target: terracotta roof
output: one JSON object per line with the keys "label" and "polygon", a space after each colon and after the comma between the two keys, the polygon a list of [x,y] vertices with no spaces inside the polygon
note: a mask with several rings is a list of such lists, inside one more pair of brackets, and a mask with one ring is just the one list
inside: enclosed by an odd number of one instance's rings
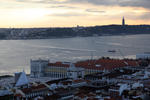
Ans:
{"label": "terracotta roof", "polygon": [[94,98],[89,98],[86,100],[98,100],[100,99]]}
{"label": "terracotta roof", "polygon": [[85,80],[81,79],[76,79],[78,80],[74,80],[72,81],[76,83],[87,82]]}
{"label": "terracotta roof", "polygon": [[32,86],[31,89],[34,90],[46,88],[47,87],[43,84],[41,84],[37,86]]}
{"label": "terracotta roof", "polygon": [[[82,67],[88,69],[102,70],[107,69],[107,70],[111,70],[115,68],[118,68],[128,66],[135,66],[133,67],[138,66],[137,61],[133,60],[126,60],[112,59],[97,59],[99,60],[95,60],[89,61],[91,60],[86,61],[78,62],[76,64],[75,63],[76,67]],[[97,65],[101,65],[99,67],[95,66]]]}
{"label": "terracotta roof", "polygon": [[106,100],[122,100],[122,97],[120,96],[115,96],[117,97],[112,97],[109,99],[103,99]]}
{"label": "terracotta roof", "polygon": [[71,65],[67,64],[63,64],[62,62],[58,62],[54,63],[49,63],[48,66],[52,66],[59,67],[69,67]]}
{"label": "terracotta roof", "polygon": [[23,93],[27,94],[28,93],[32,93],[30,92],[34,91],[46,88],[47,87],[43,84],[40,84],[40,85],[29,87],[31,88],[26,88],[22,89]]}
{"label": "terracotta roof", "polygon": [[105,99],[103,100],[121,100],[121,98],[119,97],[117,98],[116,96],[115,98]]}
{"label": "terracotta roof", "polygon": [[72,83],[72,81],[65,81],[61,82],[63,85],[73,84]]}
{"label": "terracotta roof", "polygon": [[22,97],[22,95],[20,94],[15,94],[14,96],[18,97]]}
{"label": "terracotta roof", "polygon": [[49,85],[56,83],[54,84],[57,84],[62,81],[66,81],[68,79],[66,78],[62,79],[52,80],[45,83]]}
{"label": "terracotta roof", "polygon": [[[87,69],[103,70],[105,70],[103,69],[110,70],[111,70],[115,68],[118,68],[128,66],[134,66],[132,67],[138,66],[139,62],[135,60],[125,59],[126,60],[114,59],[106,59],[100,58],[102,59],[94,60],[89,60],[77,62],[75,64],[76,67],[81,67]],[[57,62],[55,63],[51,63],[47,64],[50,66],[61,67],[65,67],[67,68],[71,65],[69,64],[64,64],[61,62]]]}
{"label": "terracotta roof", "polygon": [[79,93],[75,94],[75,95],[83,99],[84,98],[87,96],[83,93]]}

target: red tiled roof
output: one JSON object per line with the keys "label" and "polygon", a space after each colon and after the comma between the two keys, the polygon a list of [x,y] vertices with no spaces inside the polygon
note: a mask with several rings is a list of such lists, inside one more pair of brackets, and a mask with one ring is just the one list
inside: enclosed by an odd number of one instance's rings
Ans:
{"label": "red tiled roof", "polygon": [[31,89],[33,90],[46,88],[47,87],[43,84],[41,84],[37,86],[32,86]]}
{"label": "red tiled roof", "polygon": [[88,93],[87,96],[89,97],[96,96],[96,94],[90,93]]}
{"label": "red tiled roof", "polygon": [[22,95],[20,94],[15,94],[16,97],[22,97]]}
{"label": "red tiled roof", "polygon": [[67,85],[72,83],[72,81],[65,81],[61,82],[63,85]]}
{"label": "red tiled roof", "polygon": [[73,80],[73,82],[78,83],[83,82],[87,82],[85,80],[81,79],[76,79],[78,80]]}
{"label": "red tiled roof", "polygon": [[115,98],[111,98],[109,99],[103,99],[106,100],[117,100]]}
{"label": "red tiled roof", "polygon": [[83,93],[78,93],[75,95],[81,98],[85,98],[87,96]]}
{"label": "red tiled roof", "polygon": [[122,100],[122,97],[120,96],[116,96],[118,97],[112,97],[109,99],[103,99],[106,100]]}
{"label": "red tiled roof", "polygon": [[86,100],[98,100],[100,99],[94,98],[89,98]]}
{"label": "red tiled roof", "polygon": [[[125,60],[113,59],[99,59],[97,60],[91,60],[83,61],[75,63],[76,68],[77,67],[81,67],[87,69],[103,70],[105,70],[103,69],[110,70],[111,70],[115,68],[118,68],[128,66],[134,66],[132,67],[138,66],[138,64],[139,62],[135,60],[127,60],[129,59]],[[51,63],[47,64],[50,66],[61,67],[67,67],[67,68],[71,65],[67,64],[63,64],[62,62],[57,62],[55,63]],[[98,64],[98,68],[97,66]]]}
{"label": "red tiled roof", "polygon": [[49,63],[48,66],[52,66],[59,67],[69,67],[71,65],[67,64],[63,64],[62,62],[58,62],[54,63]]}
{"label": "red tiled roof", "polygon": [[[76,67],[82,67],[88,69],[103,70],[104,69],[111,70],[115,68],[118,68],[128,66],[138,66],[137,61],[133,60],[125,60],[111,59],[97,59],[99,60],[86,61],[78,62],[76,63]],[[101,65],[98,67],[96,67],[96,65]]]}
{"label": "red tiled roof", "polygon": [[40,85],[29,87],[31,88],[25,88],[22,90],[24,94],[25,93],[26,95],[26,93],[30,93],[30,92],[42,89],[46,88],[47,87],[43,84],[40,84]]}

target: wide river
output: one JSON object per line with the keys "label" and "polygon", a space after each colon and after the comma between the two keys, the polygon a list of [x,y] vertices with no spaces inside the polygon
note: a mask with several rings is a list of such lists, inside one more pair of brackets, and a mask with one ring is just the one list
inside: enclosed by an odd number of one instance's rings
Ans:
{"label": "wide river", "polygon": [[[140,53],[149,52],[150,52],[150,35],[130,35],[124,36],[126,35],[122,36],[110,36],[90,37],[77,37],[73,38],[53,39],[47,39],[27,40],[0,40],[0,75],[8,74],[12,74],[15,72],[21,71],[24,69],[28,74],[30,71],[30,59],[36,59],[41,58],[46,59],[50,59],[51,62],[60,61],[65,61],[74,62],[80,60],[90,59],[93,58],[93,59],[102,57],[103,56],[107,56],[116,58],[123,58],[123,56],[130,58],[135,58],[135,55]],[[115,50],[116,52],[115,53],[107,52],[110,50]]]}

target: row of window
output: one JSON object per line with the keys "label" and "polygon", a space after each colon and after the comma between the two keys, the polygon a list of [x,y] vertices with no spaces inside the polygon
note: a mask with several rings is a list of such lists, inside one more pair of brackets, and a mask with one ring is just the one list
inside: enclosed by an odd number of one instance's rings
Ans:
{"label": "row of window", "polygon": [[49,73],[45,73],[45,76],[57,78],[67,78],[67,73],[56,73],[52,72],[52,74],[50,71]]}

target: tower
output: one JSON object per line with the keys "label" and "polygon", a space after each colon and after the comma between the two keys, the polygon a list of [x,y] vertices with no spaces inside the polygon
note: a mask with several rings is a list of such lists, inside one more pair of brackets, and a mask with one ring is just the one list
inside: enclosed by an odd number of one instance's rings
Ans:
{"label": "tower", "polygon": [[39,59],[37,60],[30,60],[30,70],[31,68],[30,76],[33,77],[37,78],[40,77],[44,76],[44,68],[48,66],[49,60],[45,60]]}
{"label": "tower", "polygon": [[125,26],[125,18],[123,16],[122,22],[122,26]]}
{"label": "tower", "polygon": [[79,78],[84,78],[84,69],[82,68],[78,68],[72,63],[70,63],[70,66],[67,70],[67,74],[68,78],[76,79]]}

